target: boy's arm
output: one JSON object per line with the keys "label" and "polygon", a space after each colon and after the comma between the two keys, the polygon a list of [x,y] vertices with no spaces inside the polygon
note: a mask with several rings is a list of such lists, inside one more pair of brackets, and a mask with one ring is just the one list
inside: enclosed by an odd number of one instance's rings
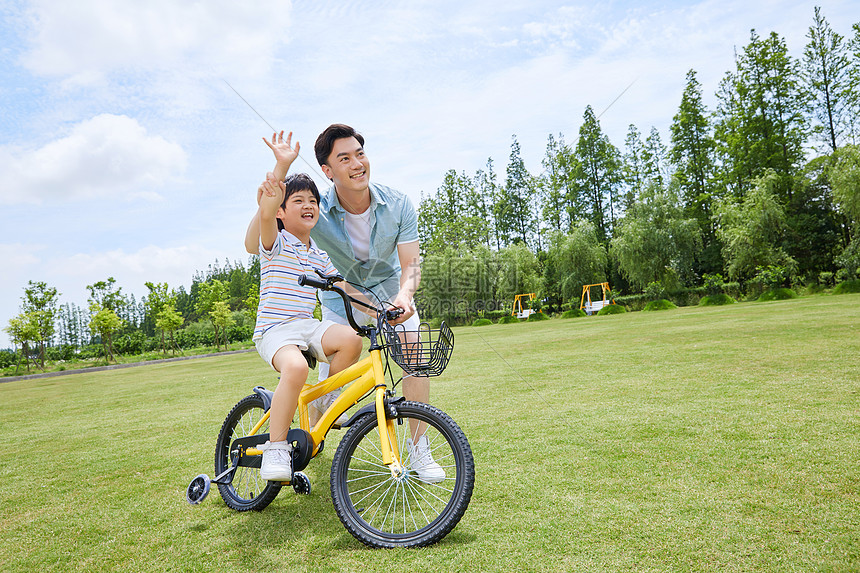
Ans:
{"label": "boy's arm", "polygon": [[[267,179],[273,179],[277,181],[283,181],[291,165],[298,156],[301,144],[297,141],[294,149],[291,145],[292,132],[289,132],[285,142],[283,138],[283,130],[279,134],[274,132],[270,143],[267,139],[263,138],[264,143],[272,149],[276,159],[275,171],[267,174]],[[249,254],[258,254],[261,235],[260,220],[260,209],[253,216],[247,228],[244,243],[246,250]],[[259,206],[265,183],[258,188],[257,202]]]}
{"label": "boy's arm", "polygon": [[[277,213],[283,200],[285,192],[285,183],[281,180],[276,180],[272,178],[268,178],[262,185],[263,190],[258,211],[259,217],[259,237],[262,248],[268,251],[272,249],[278,236]],[[248,240],[246,236],[246,249]]]}

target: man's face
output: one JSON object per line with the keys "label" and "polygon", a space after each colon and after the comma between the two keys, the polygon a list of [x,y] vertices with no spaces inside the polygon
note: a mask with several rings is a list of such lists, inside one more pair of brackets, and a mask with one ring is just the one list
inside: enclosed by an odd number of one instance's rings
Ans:
{"label": "man's face", "polygon": [[367,189],[369,184],[370,163],[360,143],[353,137],[336,139],[325,165],[321,166],[323,173],[333,181],[337,190],[342,191],[363,191]]}

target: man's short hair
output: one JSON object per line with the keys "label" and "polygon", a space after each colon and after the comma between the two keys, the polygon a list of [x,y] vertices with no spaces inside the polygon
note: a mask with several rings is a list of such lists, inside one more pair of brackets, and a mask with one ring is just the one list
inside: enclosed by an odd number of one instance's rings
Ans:
{"label": "man's short hair", "polygon": [[[309,190],[312,194],[319,204],[321,200],[319,191],[313,179],[308,175],[304,173],[297,173],[287,176],[284,181],[285,185],[285,194],[280,208],[285,208],[288,198],[294,193],[305,190]],[[279,231],[284,229],[283,224],[280,219],[276,219]]]}
{"label": "man's short hair", "polygon": [[333,124],[328,127],[320,134],[315,143],[314,148],[316,158],[320,166],[325,165],[332,150],[335,141],[339,139],[354,137],[363,148],[364,144],[364,137],[353,128],[344,124]]}

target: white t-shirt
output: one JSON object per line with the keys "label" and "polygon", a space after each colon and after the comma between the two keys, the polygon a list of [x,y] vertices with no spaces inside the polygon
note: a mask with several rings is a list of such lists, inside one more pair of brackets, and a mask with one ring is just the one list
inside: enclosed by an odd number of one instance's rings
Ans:
{"label": "white t-shirt", "polygon": [[360,214],[353,214],[345,211],[345,217],[344,224],[352,245],[356,258],[362,262],[367,262],[369,258],[370,224],[370,206],[366,211]]}

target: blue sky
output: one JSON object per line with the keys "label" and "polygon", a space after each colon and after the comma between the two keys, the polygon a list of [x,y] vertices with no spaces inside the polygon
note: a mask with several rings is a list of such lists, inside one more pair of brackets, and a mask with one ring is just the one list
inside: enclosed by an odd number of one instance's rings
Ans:
{"label": "blue sky", "polygon": [[[709,106],[719,81],[732,66],[734,49],[748,44],[750,28],[783,35],[794,57],[800,57],[816,3],[837,32],[848,36],[851,24],[860,20],[860,6],[852,1],[571,2],[529,1],[338,2],[131,0],[0,0],[0,269],[0,327],[16,314],[28,280],[42,280],[61,290],[61,303],[86,304],[86,285],[114,276],[125,293],[146,294],[145,280],[189,287],[193,273],[218,260],[248,260],[241,245],[245,226],[255,209],[254,190],[273,162],[261,139],[270,130],[224,82],[228,82],[275,127],[292,131],[303,146],[302,156],[316,169],[312,151],[315,136],[330,122],[350,123],[365,135],[374,180],[402,190],[418,202],[421,192],[433,193],[449,168],[473,174],[491,156],[502,175],[515,133],[528,169],[538,174],[548,135],[562,133],[573,142],[587,104],[600,113],[632,82],[630,89],[600,118],[602,128],[620,149],[630,123],[646,135],[654,125],[668,142],[668,126],[677,109],[688,69],[696,69]],[[310,166],[298,161],[298,170],[311,172]],[[3,332],[0,347],[9,343]]]}

